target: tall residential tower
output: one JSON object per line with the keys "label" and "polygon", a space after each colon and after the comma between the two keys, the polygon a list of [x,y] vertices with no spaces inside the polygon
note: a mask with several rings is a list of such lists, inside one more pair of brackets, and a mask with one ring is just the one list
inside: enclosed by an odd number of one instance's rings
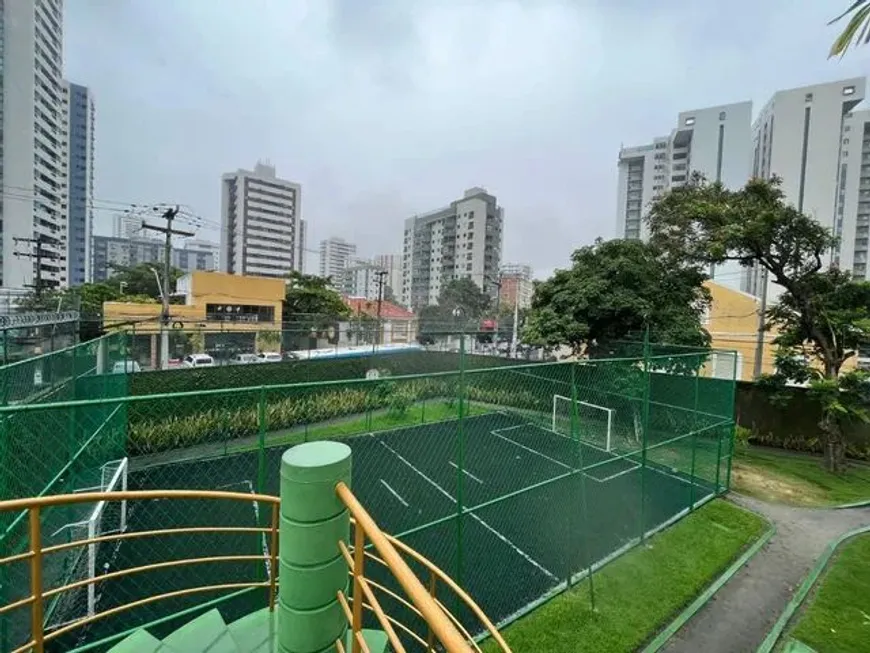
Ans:
{"label": "tall residential tower", "polygon": [[293,270],[302,271],[302,249],[304,237],[301,216],[301,185],[278,178],[274,166],[258,162],[253,171],[241,170],[223,175],[222,186],[220,270],[232,274],[283,277]]}
{"label": "tall residential tower", "polygon": [[403,248],[401,302],[413,310],[437,303],[442,287],[454,279],[469,278],[483,290],[494,296],[501,261],[502,243],[503,208],[498,205],[497,199],[482,188],[476,187],[465,191],[463,198],[453,202],[447,207],[405,219]]}

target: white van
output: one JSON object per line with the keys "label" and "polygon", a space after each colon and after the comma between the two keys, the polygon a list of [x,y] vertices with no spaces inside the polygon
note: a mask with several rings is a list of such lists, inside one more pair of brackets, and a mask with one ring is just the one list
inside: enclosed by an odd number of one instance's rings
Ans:
{"label": "white van", "polygon": [[113,374],[136,373],[141,371],[141,367],[137,361],[128,359],[129,360],[116,361],[113,365],[112,372]]}
{"label": "white van", "polygon": [[185,357],[183,361],[183,366],[189,368],[210,367],[214,366],[214,361],[212,357],[206,354],[190,354]]}
{"label": "white van", "polygon": [[257,361],[261,363],[281,362],[283,359],[280,353],[276,352],[261,352],[257,354]]}

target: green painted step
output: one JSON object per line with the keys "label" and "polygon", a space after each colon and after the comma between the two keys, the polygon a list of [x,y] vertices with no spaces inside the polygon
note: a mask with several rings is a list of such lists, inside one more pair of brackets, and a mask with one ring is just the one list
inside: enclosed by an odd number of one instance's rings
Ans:
{"label": "green painted step", "polygon": [[107,653],[172,653],[172,650],[162,642],[144,630],[137,630],[120,642],[111,648]]}
{"label": "green painted step", "polygon": [[229,625],[228,629],[239,651],[245,653],[270,653],[277,649],[277,638],[276,629],[277,613],[270,612],[268,608],[264,608],[238,619]]}
{"label": "green painted step", "polygon": [[240,653],[222,617],[217,609],[212,609],[191,621],[164,638],[163,642],[173,650],[186,653]]}

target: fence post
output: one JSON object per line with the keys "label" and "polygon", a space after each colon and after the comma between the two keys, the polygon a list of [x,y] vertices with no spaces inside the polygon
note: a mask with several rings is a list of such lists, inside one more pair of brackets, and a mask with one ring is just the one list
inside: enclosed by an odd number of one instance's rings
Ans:
{"label": "fence post", "polygon": [[259,390],[257,407],[258,433],[258,459],[257,492],[261,494],[264,493],[265,472],[265,446],[266,424],[266,386],[261,386]]}
{"label": "fence post", "polygon": [[3,364],[4,366],[8,365],[8,335],[9,329],[4,327],[3,332]]}
{"label": "fence post", "polygon": [[[350,524],[348,511],[334,490],[338,482],[351,483],[351,450],[346,444],[328,441],[317,441],[298,445],[284,452],[281,462],[279,571],[278,632],[278,650],[283,652],[310,653],[332,649],[335,642],[345,636],[347,621],[337,597],[339,591],[346,593],[348,585],[348,569],[337,542],[348,543]],[[353,606],[362,601],[362,597],[354,595]]]}
{"label": "fence post", "polygon": [[464,410],[465,388],[465,338],[463,329],[460,344],[458,400],[457,447],[457,530],[457,553],[456,560],[457,570],[456,579],[460,586],[462,585],[463,573],[463,506],[464,498],[463,494],[464,484]]}
{"label": "fence post", "polygon": [[[578,452],[580,484],[582,526],[582,537],[585,562],[588,566],[588,576],[589,580],[591,609],[595,611],[595,597],[593,573],[593,562],[591,558],[591,548],[589,544],[588,514],[586,492],[586,475],[584,469],[583,454],[579,431],[579,417],[577,413],[578,397],[575,373],[577,362],[571,362],[571,392],[572,396],[571,407],[571,434],[573,438],[576,433]],[[571,571],[569,567],[567,584],[570,588],[571,580]]]}
{"label": "fence post", "polygon": [[[695,475],[696,463],[696,454],[698,434],[698,430],[693,423],[692,448],[691,459],[690,496],[689,511],[694,511],[696,483]],[[693,407],[694,413],[694,417],[697,421],[699,398],[699,392],[700,372],[702,360],[699,358],[695,371],[695,383]]]}
{"label": "fence post", "polygon": [[645,497],[647,466],[647,453],[649,418],[650,388],[651,376],[649,351],[650,347],[648,324],[644,332],[643,353],[644,385],[643,394],[642,419],[641,487],[640,492],[640,540],[642,543],[645,539]]}

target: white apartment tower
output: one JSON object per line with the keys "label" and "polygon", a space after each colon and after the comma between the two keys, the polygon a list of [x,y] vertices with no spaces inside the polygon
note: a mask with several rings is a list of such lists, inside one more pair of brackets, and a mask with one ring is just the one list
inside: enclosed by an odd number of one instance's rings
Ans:
{"label": "white apartment tower", "polygon": [[2,115],[0,119],[0,148],[2,152],[0,179],[4,190],[0,212],[2,228],[2,261],[0,268],[0,286],[16,289],[33,284],[37,277],[36,258],[18,258],[15,252],[35,254],[38,246],[40,251],[39,277],[44,287],[57,287],[66,283],[67,246],[66,165],[65,157],[68,137],[64,109],[62,5],[62,0],[26,0],[0,3],[1,30],[0,59],[2,66]]}
{"label": "white apartment tower", "polygon": [[320,242],[320,277],[330,277],[336,285],[340,285],[344,277],[345,270],[354,258],[356,254],[357,248],[355,244],[350,243],[339,237],[331,237]]}
{"label": "white apartment tower", "polygon": [[692,172],[699,171],[712,181],[720,181],[727,186],[736,188],[742,186],[749,177],[751,160],[751,121],[752,103],[748,101],[682,112],[677,117],[677,125],[669,135],[656,138],[650,144],[620,149],[618,165],[617,237],[632,239],[647,239],[648,233],[644,218],[650,202],[661,193],[686,183]]}
{"label": "white apartment tower", "polygon": [[258,162],[253,171],[239,170],[222,176],[220,270],[232,274],[283,277],[293,270],[301,271],[304,231],[301,215],[301,186],[297,183],[277,178],[274,166]]}
{"label": "white apartment tower", "polygon": [[502,250],[503,209],[498,204],[497,199],[482,188],[476,187],[465,191],[463,198],[453,202],[447,207],[406,219],[404,230],[401,297],[402,303],[413,310],[437,303],[442,287],[454,279],[469,278],[483,290],[495,295]]}
{"label": "white apartment tower", "polygon": [[[867,189],[868,164],[870,160],[865,159],[864,133],[867,111],[852,112],[865,96],[866,79],[862,77],[779,91],[765,104],[753,125],[752,137],[753,153],[752,174],[764,178],[776,175],[782,178],[782,187],[787,201],[828,228],[841,239],[840,248],[831,254],[825,264],[837,264],[865,278],[867,252],[865,235],[856,239],[859,228],[867,225],[867,204],[860,201],[860,193]],[[762,294],[762,274],[755,268],[744,273],[743,290],[758,295]],[[783,290],[770,282],[767,290],[769,299],[773,299]]]}

